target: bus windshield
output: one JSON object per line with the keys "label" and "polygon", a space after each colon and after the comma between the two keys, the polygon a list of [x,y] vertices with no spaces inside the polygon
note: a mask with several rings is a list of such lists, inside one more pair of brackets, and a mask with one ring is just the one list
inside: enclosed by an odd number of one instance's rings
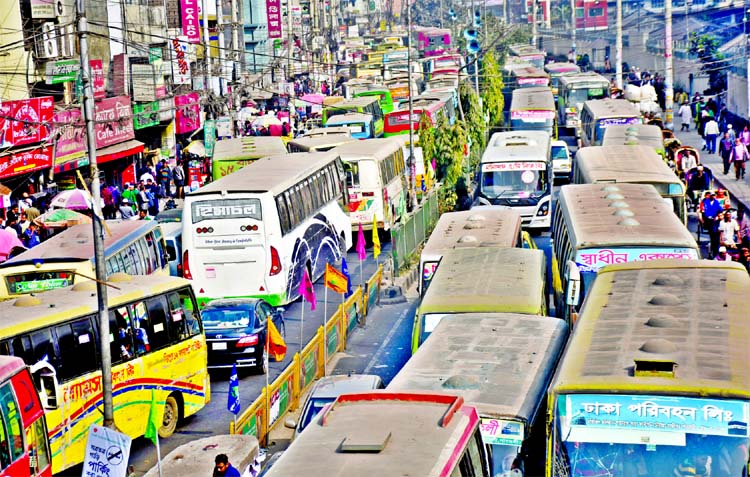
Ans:
{"label": "bus windshield", "polygon": [[581,88],[574,88],[569,91],[568,96],[568,105],[582,105],[586,100],[601,99],[605,97],[605,89],[601,87],[585,87]]}
{"label": "bus windshield", "polygon": [[490,163],[482,165],[481,193],[489,199],[513,196],[520,198],[538,198],[546,193],[548,186],[546,164],[541,162],[521,162],[517,163]]}

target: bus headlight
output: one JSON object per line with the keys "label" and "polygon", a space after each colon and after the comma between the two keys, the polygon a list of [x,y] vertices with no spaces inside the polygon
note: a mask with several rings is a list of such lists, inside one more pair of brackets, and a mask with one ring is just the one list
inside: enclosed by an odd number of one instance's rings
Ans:
{"label": "bus headlight", "polygon": [[536,214],[537,217],[542,216],[547,216],[549,212],[549,202],[545,202],[547,203],[542,204]]}

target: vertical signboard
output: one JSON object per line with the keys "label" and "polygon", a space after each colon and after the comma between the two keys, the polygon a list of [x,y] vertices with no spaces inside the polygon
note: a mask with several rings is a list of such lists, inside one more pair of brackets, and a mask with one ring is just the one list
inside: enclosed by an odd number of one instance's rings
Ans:
{"label": "vertical signboard", "polygon": [[281,0],[266,0],[267,18],[268,39],[275,39],[282,38],[282,25],[281,4]]}
{"label": "vertical signboard", "polygon": [[193,43],[200,43],[199,9],[198,0],[180,0],[182,27],[182,31],[188,42]]}

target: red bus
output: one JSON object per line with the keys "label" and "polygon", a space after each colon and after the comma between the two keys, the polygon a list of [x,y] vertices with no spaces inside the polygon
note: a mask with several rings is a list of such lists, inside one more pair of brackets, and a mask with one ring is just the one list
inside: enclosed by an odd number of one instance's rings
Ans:
{"label": "red bus", "polygon": [[385,115],[384,136],[387,137],[403,134],[408,134],[409,130],[409,124],[412,123],[415,133],[418,132],[419,126],[423,115],[426,115],[430,127],[436,123],[438,112],[445,109],[445,101],[423,101],[413,100],[412,111],[413,109],[413,115],[410,122],[408,105]]}
{"label": "red bus", "polygon": [[22,359],[18,357],[0,355],[0,477],[37,476],[52,476],[51,458],[43,409],[31,376]]}

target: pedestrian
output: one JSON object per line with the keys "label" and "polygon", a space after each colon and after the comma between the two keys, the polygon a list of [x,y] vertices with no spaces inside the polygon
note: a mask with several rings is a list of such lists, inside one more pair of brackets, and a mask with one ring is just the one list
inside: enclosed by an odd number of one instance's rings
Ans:
{"label": "pedestrian", "polygon": [[718,253],[714,259],[714,260],[721,261],[732,261],[732,257],[727,253],[727,248],[724,246],[720,246],[718,250]]}
{"label": "pedestrian", "polygon": [[156,179],[148,166],[141,175],[140,177],[140,181],[145,183],[146,182],[150,179],[152,182]]}
{"label": "pedestrian", "polygon": [[165,158],[160,161],[161,166],[157,173],[159,183],[158,181],[159,196],[164,197],[171,197],[171,181],[172,177],[171,170],[167,164]]}
{"label": "pedestrian", "polygon": [[733,144],[737,136],[732,124],[728,124],[726,130],[727,134],[728,132],[729,137]]}
{"label": "pedestrian", "polygon": [[678,111],[678,115],[680,116],[681,120],[681,131],[689,131],[690,125],[693,119],[692,112],[689,104],[685,100]]}
{"label": "pedestrian", "polygon": [[738,258],[738,262],[743,265],[746,269],[746,270],[750,271],[750,249],[743,247],[740,249],[740,253]]}
{"label": "pedestrian", "polygon": [[213,477],[240,477],[240,472],[230,464],[227,454],[218,454],[215,458],[215,465],[213,473]]}
{"label": "pedestrian", "polygon": [[739,137],[735,140],[735,144],[730,155],[730,161],[734,164],[736,180],[739,180],[745,176],[745,162],[750,159],[750,155],[746,146]]}
{"label": "pedestrian", "polygon": [[18,205],[20,212],[23,212],[29,208],[33,206],[33,204],[32,200],[27,192],[22,193],[22,199],[18,200]]}
{"label": "pedestrian", "polygon": [[37,223],[30,223],[27,229],[22,235],[22,240],[26,248],[30,249],[40,244],[41,240],[39,235],[39,231]]}
{"label": "pedestrian", "polygon": [[26,212],[21,212],[20,217],[18,224],[21,230],[21,234],[25,233],[29,226],[31,222],[27,219],[27,215]]}
{"label": "pedestrian", "polygon": [[138,203],[137,197],[138,193],[133,183],[126,183],[126,189],[122,192],[123,204],[126,199],[135,214],[136,207]]}
{"label": "pedestrian", "polygon": [[100,193],[103,204],[102,211],[105,219],[110,220],[115,219],[116,211],[115,200],[111,189],[102,181],[101,186]]}
{"label": "pedestrian", "polygon": [[124,197],[119,208],[120,218],[123,220],[131,220],[135,215],[132,206],[129,199],[125,198]]}
{"label": "pedestrian", "polygon": [[700,218],[703,228],[708,232],[710,239],[710,245],[709,258],[713,258],[717,255],[720,241],[718,226],[718,219],[723,210],[721,203],[716,199],[716,195],[714,191],[709,191],[709,197],[704,199],[701,205],[701,210],[702,212]]}
{"label": "pedestrian", "polygon": [[725,132],[722,138],[719,143],[719,152],[722,159],[723,167],[723,174],[726,175],[728,174],[731,163],[730,158],[731,153],[734,146],[734,141],[730,138],[729,132]]}
{"label": "pedestrian", "polygon": [[149,214],[147,210],[140,209],[138,213],[138,220],[152,220],[152,218]]}
{"label": "pedestrian", "polygon": [[750,146],[750,130],[747,125],[745,125],[743,130],[740,134],[740,136],[742,143],[746,146]]}
{"label": "pedestrian", "polygon": [[720,222],[718,227],[720,235],[720,244],[728,248],[735,249],[737,248],[737,234],[739,231],[739,226],[736,220],[732,218],[731,212],[727,210],[722,215],[722,219]]}
{"label": "pedestrian", "polygon": [[137,208],[139,212],[143,210],[148,211],[149,207],[149,194],[145,185],[144,184],[140,184],[137,196]]}
{"label": "pedestrian", "polygon": [[182,161],[180,159],[172,170],[172,174],[175,186],[175,197],[182,199],[184,196],[185,173]]}
{"label": "pedestrian", "polygon": [[716,140],[720,132],[719,127],[717,121],[713,117],[709,117],[709,118],[705,125],[704,132],[706,140],[707,149],[709,154],[716,154]]}

